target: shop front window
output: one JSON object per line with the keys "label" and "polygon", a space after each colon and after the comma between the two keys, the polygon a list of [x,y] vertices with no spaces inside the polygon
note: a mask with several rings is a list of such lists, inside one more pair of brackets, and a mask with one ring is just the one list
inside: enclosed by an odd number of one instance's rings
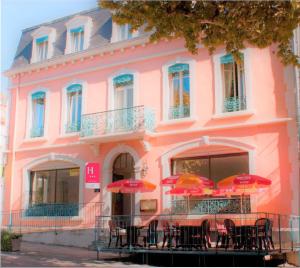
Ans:
{"label": "shop front window", "polygon": [[[206,177],[212,180],[216,183],[221,180],[229,176],[240,174],[249,174],[249,158],[247,153],[237,153],[233,154],[229,154],[206,156],[186,158],[178,158],[172,160],[172,173],[174,174],[191,173]],[[189,197],[189,205],[186,205],[187,199],[185,198],[174,198],[173,204],[174,210],[184,210],[189,207],[190,213],[203,214],[228,213],[233,213],[250,212],[250,196],[244,196],[242,201],[240,195],[232,196],[230,198],[226,197],[215,197],[211,196],[199,198],[200,197]]]}
{"label": "shop front window", "polygon": [[39,171],[32,171],[30,174],[29,207],[26,212],[27,216],[74,216],[78,215],[79,191],[79,168],[70,168],[66,169],[53,170]]}

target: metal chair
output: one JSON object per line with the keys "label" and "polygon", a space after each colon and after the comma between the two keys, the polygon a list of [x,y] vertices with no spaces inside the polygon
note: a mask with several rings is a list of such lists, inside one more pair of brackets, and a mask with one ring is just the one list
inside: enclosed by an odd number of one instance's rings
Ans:
{"label": "metal chair", "polygon": [[226,248],[226,251],[229,246],[230,238],[232,241],[233,248],[235,248],[237,243],[237,237],[235,225],[234,221],[230,219],[225,219],[224,221],[224,225],[226,229],[227,232],[225,236],[225,250]]}
{"label": "metal chair", "polygon": [[120,234],[120,230],[122,233],[122,229],[121,228],[117,226],[115,222],[111,220],[110,219],[108,223],[109,227],[109,240],[108,249],[111,245],[111,243],[114,238],[116,241],[115,247],[117,247],[120,241],[120,246],[122,246],[122,235]]}
{"label": "metal chair", "polygon": [[151,220],[148,226],[147,232],[147,236],[144,236],[144,247],[146,247],[146,243],[148,243],[148,247],[155,245],[157,249],[158,247],[158,234],[157,230],[158,224],[158,220]]}
{"label": "metal chair", "polygon": [[266,218],[261,218],[256,220],[255,225],[257,229],[257,231],[255,239],[259,240],[258,241],[258,248],[262,250],[262,246],[264,246],[264,249],[267,250],[273,249],[274,249],[274,245],[272,235],[272,227],[273,223],[270,219]]}

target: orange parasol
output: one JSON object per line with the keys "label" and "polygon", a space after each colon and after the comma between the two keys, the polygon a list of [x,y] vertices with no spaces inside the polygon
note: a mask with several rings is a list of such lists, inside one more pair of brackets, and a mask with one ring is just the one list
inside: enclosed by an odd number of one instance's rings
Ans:
{"label": "orange parasol", "polygon": [[185,196],[198,196],[209,195],[213,193],[213,190],[208,188],[199,188],[189,189],[179,188],[175,188],[166,192],[166,194],[170,195]]}
{"label": "orange parasol", "polygon": [[182,174],[181,176],[180,174],[176,182],[175,186],[179,188],[192,189],[199,187],[206,188],[213,188],[214,186],[214,182],[211,180],[205,177],[196,175],[194,174]]}
{"label": "orange parasol", "polygon": [[118,193],[127,193],[146,192],[150,192],[155,190],[157,186],[145,180],[127,179],[123,179],[118,181],[113,182],[108,185],[107,186],[107,190],[111,192]]}
{"label": "orange parasol", "polygon": [[261,177],[257,175],[246,174],[243,174],[239,175],[234,175],[223,179],[217,183],[218,188],[224,190],[230,190],[234,192],[242,191],[245,192],[250,193],[254,193],[258,191],[260,189],[265,188],[271,185],[271,180]]}

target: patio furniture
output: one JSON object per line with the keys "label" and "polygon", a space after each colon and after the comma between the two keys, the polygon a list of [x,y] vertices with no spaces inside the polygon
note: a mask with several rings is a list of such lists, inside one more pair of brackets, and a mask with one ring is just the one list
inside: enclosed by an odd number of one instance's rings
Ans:
{"label": "patio furniture", "polygon": [[168,248],[170,247],[172,243],[172,239],[173,239],[171,227],[168,221],[162,221],[163,235],[163,241],[162,248],[164,248],[166,242],[167,242],[167,246]]}
{"label": "patio furniture", "polygon": [[265,250],[270,250],[271,248],[274,249],[274,245],[272,235],[272,226],[273,224],[271,220],[267,218],[261,218],[256,220],[255,225],[257,228],[257,233],[258,247],[261,251],[263,245]]}
{"label": "patio furniture", "polygon": [[216,222],[217,238],[216,244],[216,248],[220,247],[219,246],[219,242],[221,241],[221,247],[225,246],[225,243],[226,237],[228,233],[227,234],[227,229],[225,227],[224,223],[222,223]]}
{"label": "patio furniture", "polygon": [[158,220],[151,220],[149,224],[147,229],[147,233],[146,236],[143,236],[144,246],[145,248],[147,243],[148,245],[148,247],[155,245],[157,249],[158,247],[158,234],[157,230],[158,224]]}
{"label": "patio furniture", "polygon": [[122,246],[133,247],[139,246],[137,247],[142,247],[142,245],[137,242],[139,242],[140,230],[144,227],[142,226],[135,226],[131,225],[133,226],[128,226],[126,227],[126,231],[127,243]]}
{"label": "patio furniture", "polygon": [[126,234],[126,230],[119,227],[117,225],[114,221],[110,220],[109,221],[108,223],[109,227],[109,240],[108,249],[111,245],[111,243],[114,238],[116,241],[115,247],[117,247],[120,242],[120,246],[122,246],[122,236],[125,236]]}
{"label": "patio furniture", "polygon": [[210,223],[208,219],[206,219],[202,221],[201,225],[202,229],[202,233],[204,241],[204,244],[206,248],[211,248],[211,244],[210,231]]}
{"label": "patio furniture", "polygon": [[206,248],[203,237],[202,227],[201,226],[181,225],[183,226],[179,226],[179,231],[180,235],[179,238],[179,242],[176,246],[176,247],[180,247],[188,249],[195,248],[200,248],[202,251],[202,245]]}
{"label": "patio furniture", "polygon": [[237,246],[237,235],[234,221],[230,219],[225,219],[224,221],[224,225],[226,229],[225,242],[225,249],[227,250],[229,246],[230,239],[231,239],[233,247],[234,248],[238,247]]}

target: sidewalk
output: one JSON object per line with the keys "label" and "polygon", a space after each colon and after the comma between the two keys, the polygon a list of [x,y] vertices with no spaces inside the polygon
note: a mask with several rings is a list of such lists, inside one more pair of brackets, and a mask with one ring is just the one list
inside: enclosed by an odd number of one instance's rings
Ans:
{"label": "sidewalk", "polygon": [[63,267],[102,267],[114,267],[118,268],[127,267],[151,267],[146,265],[133,264],[129,262],[126,257],[122,258],[122,262],[118,255],[106,254],[101,254],[99,262],[96,259],[96,252],[85,249],[69,247],[47,245],[28,242],[22,242],[20,252],[13,252],[11,253],[1,252],[1,260],[0,267]]}

